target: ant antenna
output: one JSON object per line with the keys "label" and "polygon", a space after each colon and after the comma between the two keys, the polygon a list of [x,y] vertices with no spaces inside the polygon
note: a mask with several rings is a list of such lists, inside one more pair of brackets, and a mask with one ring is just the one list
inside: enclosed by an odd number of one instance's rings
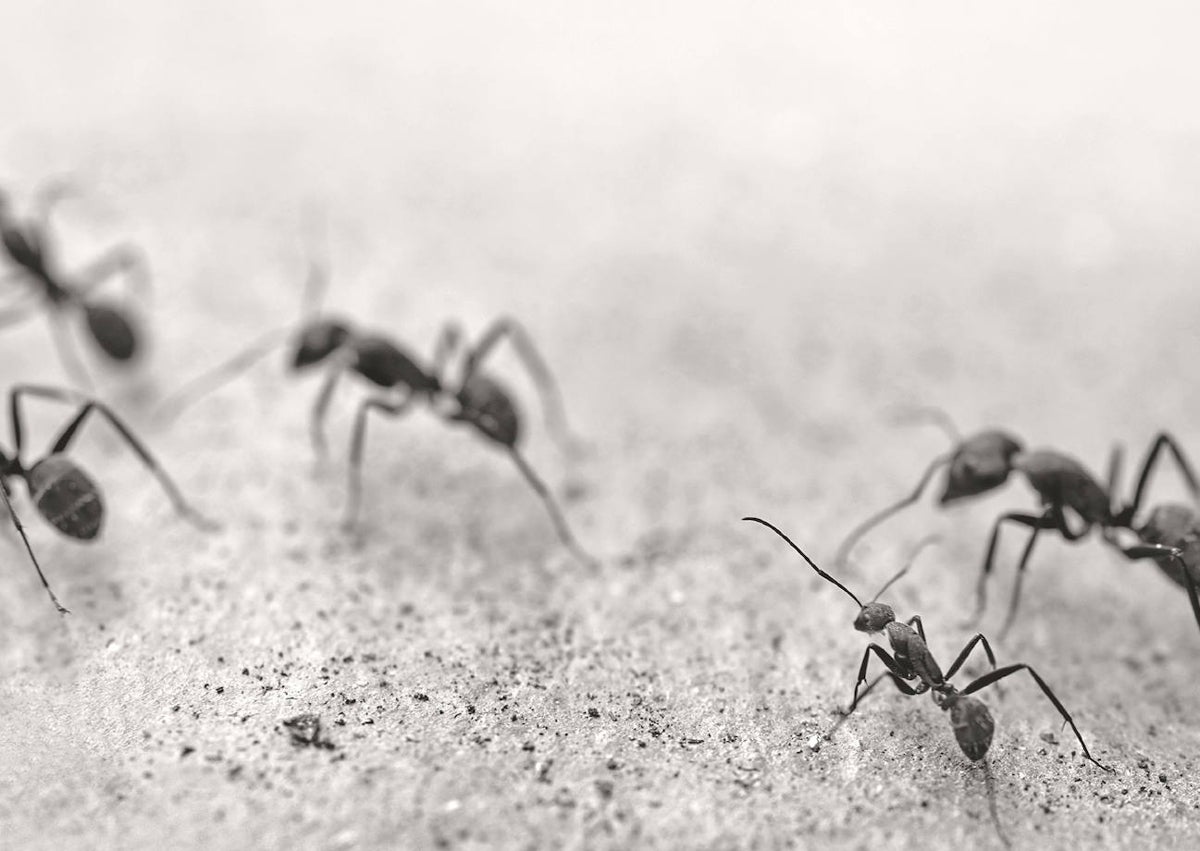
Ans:
{"label": "ant antenna", "polygon": [[231,358],[187,383],[160,404],[154,416],[161,422],[173,421],[188,407],[203,397],[231,381],[288,340],[294,331],[293,326],[273,330]]}
{"label": "ant antenna", "polygon": [[951,443],[957,444],[962,442],[963,436],[950,415],[943,409],[932,406],[897,406],[890,417],[891,421],[897,424],[918,424],[922,423],[936,425],[947,435]]}
{"label": "ant antenna", "polygon": [[856,595],[840,582],[817,566],[813,560],[783,532],[771,523],[763,519],[751,516],[742,518],[743,520],[758,523],[772,530],[780,537],[808,563],[819,575],[839,588],[854,600],[861,609],[863,604]]}
{"label": "ant antenna", "polygon": [[929,545],[940,541],[940,535],[929,535],[918,542],[910,553],[907,561],[901,569],[885,583],[871,600],[871,602],[875,602],[889,588],[905,575],[913,565],[917,557],[924,548]]}

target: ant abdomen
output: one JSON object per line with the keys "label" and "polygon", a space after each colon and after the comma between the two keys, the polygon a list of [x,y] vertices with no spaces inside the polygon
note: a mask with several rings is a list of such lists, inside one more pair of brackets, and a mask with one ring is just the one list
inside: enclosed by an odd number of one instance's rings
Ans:
{"label": "ant abdomen", "polygon": [[515,446],[520,435],[519,413],[511,397],[496,381],[476,373],[468,379],[457,394],[457,399],[463,410],[458,418],[469,422],[488,438],[505,446]]}
{"label": "ant abdomen", "polygon": [[83,306],[87,325],[92,337],[100,348],[111,358],[118,361],[128,361],[134,357],[138,349],[137,336],[131,323],[124,313],[118,309],[107,305],[90,303]]}
{"label": "ant abdomen", "polygon": [[994,732],[994,721],[987,706],[979,699],[969,696],[957,696],[948,706],[952,728],[961,749],[968,758],[974,761],[982,760],[990,748]]}
{"label": "ant abdomen", "polygon": [[998,430],[988,430],[972,436],[963,441],[956,450],[950,462],[945,489],[939,501],[944,505],[953,501],[987,492],[1004,484],[1013,468],[1012,457],[1023,450],[1021,443],[1008,434]]}
{"label": "ant abdomen", "polygon": [[83,470],[62,454],[53,454],[33,465],[25,475],[34,503],[43,517],[63,534],[81,540],[92,540],[99,534],[102,525],[104,509],[100,491],[97,485]]}

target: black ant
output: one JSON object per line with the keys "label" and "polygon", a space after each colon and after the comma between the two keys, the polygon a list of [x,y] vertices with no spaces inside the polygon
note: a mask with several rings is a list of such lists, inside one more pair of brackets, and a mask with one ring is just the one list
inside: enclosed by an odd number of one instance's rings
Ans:
{"label": "black ant", "polygon": [[[50,216],[53,206],[71,191],[65,184],[57,183],[41,188],[36,198],[33,217],[23,221],[13,215],[7,195],[0,190],[0,241],[7,256],[18,268],[11,278],[29,283],[41,289],[45,309],[49,314],[54,341],[65,370],[83,386],[91,386],[87,372],[74,350],[62,318],[74,309],[82,312],[89,335],[103,353],[117,363],[130,363],[139,351],[139,334],[131,317],[117,304],[92,298],[92,291],[118,273],[124,273],[144,293],[150,284],[142,254],[131,245],[119,245],[109,250],[78,273],[66,275],[59,269],[50,232]],[[34,316],[35,310],[20,305],[0,312],[0,328]]]}
{"label": "black ant", "polygon": [[[975,761],[982,759],[989,749],[994,731],[994,721],[986,705],[971,694],[1022,670],[1028,672],[1074,732],[1087,759],[1101,768],[1112,771],[1092,757],[1070,714],[1035,670],[1024,663],[996,668],[995,656],[985,636],[977,634],[969,640],[945,674],[928,648],[920,615],[914,616],[904,623],[897,622],[893,608],[875,600],[888,588],[907,573],[920,550],[933,539],[926,538],[915,548],[907,563],[883,587],[874,599],[865,604],[843,584],[822,569],[782,531],[768,521],[755,517],[742,518],[769,528],[801,556],[818,575],[844,591],[861,609],[854,622],[854,629],[869,634],[885,632],[893,653],[873,642],[864,651],[850,706],[842,714],[850,715],[883,677],[890,677],[898,690],[909,696],[931,692],[936,705],[950,713],[952,726],[961,749],[968,758]],[[993,669],[960,690],[948,682],[962,666],[977,645],[981,645]],[[889,669],[860,690],[867,679],[868,664],[873,653]]]}
{"label": "black ant", "polygon": [[[1024,574],[1039,534],[1045,530],[1057,531],[1067,543],[1082,540],[1095,525],[1100,528],[1105,540],[1129,559],[1153,558],[1187,590],[1196,621],[1200,626],[1200,602],[1194,580],[1182,557],[1187,535],[1175,527],[1177,513],[1155,513],[1147,524],[1136,527],[1135,518],[1140,508],[1148,479],[1165,448],[1181,470],[1194,499],[1200,492],[1195,475],[1178,444],[1169,434],[1160,433],[1154,440],[1142,466],[1132,502],[1116,508],[1115,491],[1121,455],[1118,449],[1111,456],[1108,487],[1100,484],[1082,464],[1072,457],[1053,450],[1038,450],[1016,455],[1012,460],[1013,468],[1020,471],[1042,500],[1043,512],[1039,515],[1011,512],[1001,515],[994,524],[976,590],[977,604],[976,617],[980,616],[986,605],[986,581],[992,569],[1001,527],[1007,522],[1029,527],[1031,532],[1020,559],[1008,611],[1001,634],[1006,634],[1016,617]],[[1121,529],[1134,531],[1141,543],[1129,547],[1121,546],[1114,533]],[[1079,529],[1072,529],[1067,519],[1068,509],[1081,520]]]}
{"label": "black ant", "polygon": [[[16,478],[23,480],[39,513],[63,535],[82,541],[91,541],[100,534],[104,517],[104,506],[101,490],[84,470],[67,457],[66,452],[93,410],[108,421],[158,481],[177,512],[201,528],[212,529],[215,525],[190,506],[173,481],[123,421],[101,402],[74,391],[35,385],[17,385],[10,389],[10,411],[14,449],[11,456],[0,449],[0,494],[46,591],[60,613],[67,613],[51,589],[34,553],[23,526],[11,503],[7,479]],[[24,433],[21,403],[25,396],[79,405],[78,411],[56,438],[47,454],[28,466],[21,459]]]}
{"label": "black ant", "polygon": [[[1119,509],[1112,506],[1114,480],[1106,490],[1079,461],[1063,453],[1045,448],[1026,452],[1019,441],[1001,430],[986,430],[964,440],[947,415],[936,409],[919,409],[918,416],[936,420],[957,443],[951,451],[933,459],[913,493],[864,521],[847,536],[835,555],[835,563],[843,565],[851,549],[865,533],[891,515],[916,502],[939,467],[949,465],[945,489],[940,501],[941,505],[999,488],[1013,471],[1020,472],[1042,500],[1043,512],[1040,516],[1016,511],[1004,514],[994,523],[976,589],[976,610],[972,620],[977,622],[986,606],[986,581],[992,570],[1001,526],[1008,522],[1026,526],[1032,530],[1020,560],[1010,605],[1000,636],[1005,636],[1015,620],[1024,573],[1040,531],[1053,528],[1069,543],[1081,539],[1096,525],[1105,531],[1105,538],[1129,559],[1154,558],[1172,577],[1178,575],[1179,546],[1170,543],[1170,529],[1157,530],[1154,517],[1145,527],[1134,528],[1133,519],[1140,506],[1147,479],[1163,448],[1169,450],[1186,477],[1194,497],[1198,492],[1195,476],[1173,437],[1164,433],[1157,437],[1142,468],[1133,502]],[[1110,534],[1113,529],[1130,529],[1139,535],[1140,545],[1122,548]],[[1200,625],[1200,608],[1190,572],[1184,570],[1177,580],[1187,588],[1197,622]],[[1085,524],[1078,530],[1071,529],[1065,515],[1068,508]]]}
{"label": "black ant", "polygon": [[[340,375],[352,372],[377,387],[401,396],[374,396],[361,402],[356,413],[350,452],[349,497],[344,526],[354,525],[361,495],[361,466],[368,413],[374,411],[394,417],[405,414],[415,402],[426,401],[443,420],[471,425],[483,436],[507,451],[521,473],[546,506],[559,537],[578,559],[589,564],[595,561],[579,546],[549,490],[516,447],[520,434],[519,413],[510,393],[479,369],[484,359],[504,340],[511,341],[542,395],[547,423],[560,443],[568,439],[559,387],[521,324],[507,317],[491,323],[474,347],[465,350],[457,383],[449,388],[443,376],[446,365],[459,347],[462,335],[456,323],[447,323],[441,330],[430,365],[422,366],[416,357],[382,334],[360,332],[348,321],[320,316],[315,307],[310,307],[298,331],[275,332],[189,384],[163,405],[171,415],[240,373],[283,342],[294,341],[288,364],[296,372],[324,362],[329,369],[314,406],[310,422],[310,435],[318,456],[324,457],[327,452],[323,426]],[[327,284],[327,272],[320,263],[311,264],[306,301],[311,305]]]}

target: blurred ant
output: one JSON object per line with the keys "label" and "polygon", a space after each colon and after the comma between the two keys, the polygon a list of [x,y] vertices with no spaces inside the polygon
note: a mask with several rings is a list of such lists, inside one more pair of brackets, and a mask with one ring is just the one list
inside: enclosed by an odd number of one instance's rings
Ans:
{"label": "blurred ant", "polygon": [[947,476],[938,504],[942,506],[996,489],[1005,483],[1014,468],[1013,458],[1024,450],[1022,443],[1010,434],[999,429],[988,429],[964,438],[946,413],[936,408],[921,408],[909,413],[909,419],[931,421],[945,430],[954,445],[951,450],[936,457],[926,468],[914,490],[907,496],[866,519],[851,531],[835,553],[834,564],[844,566],[850,552],[865,534],[888,518],[917,502],[939,469],[948,466]]}
{"label": "blurred ant", "polygon": [[319,458],[328,454],[323,425],[338,381],[347,371],[394,395],[368,397],[358,406],[350,450],[349,497],[344,526],[354,526],[361,494],[361,466],[368,413],[372,411],[394,417],[405,414],[414,402],[424,401],[444,420],[472,425],[481,435],[507,451],[521,473],[546,506],[559,537],[578,559],[589,564],[595,561],[578,545],[551,493],[516,447],[520,432],[519,413],[509,391],[479,369],[483,361],[502,340],[511,342],[542,395],[547,425],[561,446],[569,440],[559,388],[524,328],[516,320],[505,318],[492,322],[475,345],[464,352],[457,384],[448,387],[443,375],[448,361],[458,350],[462,335],[457,323],[447,323],[441,330],[430,365],[422,366],[416,357],[382,334],[358,332],[348,321],[320,316],[316,303],[329,282],[324,265],[312,262],[306,288],[306,311],[298,331],[291,328],[278,330],[184,387],[160,409],[171,417],[207,393],[236,376],[279,345],[291,340],[290,368],[296,372],[321,363],[327,364],[326,378],[317,397],[310,420],[310,435]]}
{"label": "blurred ant", "polygon": [[[1022,473],[1041,499],[1043,511],[1040,515],[1012,512],[1001,515],[994,524],[976,590],[976,619],[981,615],[986,605],[986,581],[992,569],[1001,527],[1007,522],[1031,528],[1031,532],[1019,562],[1009,607],[1001,634],[1006,634],[1016,617],[1024,574],[1039,534],[1046,530],[1054,530],[1067,542],[1081,541],[1095,526],[1100,528],[1105,541],[1130,559],[1154,558],[1172,578],[1187,590],[1196,620],[1200,626],[1200,605],[1194,579],[1182,556],[1187,541],[1186,530],[1179,528],[1179,510],[1157,511],[1145,525],[1135,526],[1134,520],[1140,508],[1148,479],[1164,450],[1168,451],[1181,471],[1195,500],[1200,491],[1190,464],[1172,436],[1161,432],[1155,438],[1141,468],[1133,500],[1117,508],[1115,489],[1121,463],[1120,449],[1115,450],[1110,459],[1108,487],[1101,485],[1079,461],[1055,450],[1037,450],[1013,456],[1012,467]],[[1123,547],[1115,536],[1116,530],[1130,530],[1138,536],[1140,544]],[[1082,522],[1078,529],[1072,529],[1066,518],[1068,509]]]}
{"label": "blurred ant", "polygon": [[[848,716],[884,677],[889,677],[899,691],[908,696],[931,692],[936,705],[950,713],[952,726],[961,749],[970,760],[981,760],[989,750],[994,730],[994,722],[986,704],[970,695],[1021,670],[1028,672],[1074,732],[1087,759],[1105,770],[1111,770],[1093,758],[1068,712],[1037,672],[1025,663],[997,668],[993,652],[986,638],[979,633],[969,640],[944,675],[927,645],[921,618],[917,614],[904,623],[897,622],[893,607],[875,601],[881,594],[909,571],[917,555],[933,538],[923,539],[913,551],[908,561],[883,587],[874,599],[865,604],[843,584],[822,569],[782,531],[767,521],[756,517],[744,517],[746,521],[758,523],[770,529],[800,555],[819,576],[839,588],[857,604],[860,610],[854,622],[854,629],[869,634],[885,632],[893,653],[872,641],[864,652],[850,705],[842,714]],[[978,644],[982,646],[992,669],[960,691],[949,682]],[[883,662],[888,670],[863,687],[872,653]]]}
{"label": "blurred ant", "polygon": [[[843,565],[850,551],[864,534],[889,516],[916,502],[940,466],[950,465],[940,505],[993,490],[1005,483],[1012,471],[1020,472],[1042,500],[1043,512],[1039,515],[1017,512],[1004,513],[995,521],[976,586],[976,609],[971,622],[977,622],[986,607],[986,582],[992,570],[1001,527],[1007,523],[1030,527],[1031,533],[1017,567],[1017,576],[1001,636],[1006,636],[1016,617],[1024,574],[1040,531],[1052,529],[1069,542],[1080,540],[1096,525],[1104,531],[1105,539],[1129,559],[1155,558],[1166,573],[1187,588],[1196,620],[1200,625],[1200,605],[1189,570],[1178,568],[1183,531],[1177,511],[1170,516],[1157,514],[1143,527],[1134,528],[1133,519],[1139,508],[1147,480],[1163,449],[1168,449],[1183,473],[1195,498],[1198,490],[1194,474],[1174,439],[1166,433],[1157,436],[1142,467],[1133,502],[1121,508],[1112,507],[1115,468],[1107,490],[1074,457],[1049,449],[1025,451],[1019,441],[999,430],[986,430],[963,440],[947,414],[936,409],[919,409],[915,416],[931,419],[943,427],[957,445],[949,452],[938,457],[929,465],[913,493],[864,521],[849,534],[836,553],[835,562]],[[1139,535],[1140,544],[1123,548],[1111,534],[1114,529],[1130,529]],[[1067,508],[1081,519],[1083,526],[1077,530],[1070,528],[1066,515]],[[1200,552],[1194,560],[1200,566]]]}
{"label": "blurred ant", "polygon": [[[115,246],[77,274],[66,275],[59,269],[50,232],[50,216],[54,205],[73,191],[66,183],[58,182],[43,187],[36,194],[33,217],[23,221],[13,214],[7,194],[0,190],[0,239],[4,253],[18,268],[5,279],[19,280],[40,289],[43,299],[40,308],[48,314],[55,344],[65,369],[80,386],[90,387],[92,381],[74,349],[63,318],[72,310],[82,311],[88,333],[103,354],[118,364],[132,362],[139,349],[139,335],[129,314],[119,305],[93,298],[91,292],[118,273],[123,273],[144,294],[150,285],[142,253],[128,244]],[[15,324],[34,315],[38,308],[24,305],[0,310],[0,328]]]}
{"label": "blurred ant", "polygon": [[[108,421],[158,481],[177,512],[201,528],[210,529],[215,525],[190,506],[173,481],[129,428],[103,403],[74,391],[35,385],[16,385],[10,391],[10,411],[14,448],[11,456],[0,448],[0,494],[45,589],[60,613],[67,613],[51,589],[34,553],[23,526],[10,500],[8,478],[23,479],[38,512],[63,535],[82,541],[94,540],[100,533],[104,516],[104,506],[101,490],[85,471],[65,455],[93,410]],[[56,438],[47,454],[28,466],[21,459],[24,434],[21,404],[25,396],[81,405],[74,416]]]}

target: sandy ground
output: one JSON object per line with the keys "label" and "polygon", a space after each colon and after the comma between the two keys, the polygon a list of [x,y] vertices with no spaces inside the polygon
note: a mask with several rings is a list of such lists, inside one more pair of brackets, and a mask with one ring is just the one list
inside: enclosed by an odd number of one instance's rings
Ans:
{"label": "sandy ground", "polygon": [[[967,429],[996,424],[1101,467],[1114,440],[1135,454],[1163,427],[1200,454],[1195,233],[1200,232],[1195,77],[1183,12],[1165,5],[1135,22],[1107,7],[894,11],[886,4],[837,15],[687,4],[509,12],[481,4],[412,4],[379,19],[369,7],[339,3],[340,18],[292,4],[97,7],[69,2],[8,9],[1,63],[0,179],[22,205],[43,178],[72,173],[85,191],[62,209],[57,230],[68,267],[122,238],[138,241],[154,265],[156,296],[140,309],[153,349],[131,376],[85,352],[103,395],[132,420],[195,502],[224,525],[207,535],[179,520],[133,458],[98,425],[74,454],[104,486],[109,514],[103,540],[84,547],[55,536],[16,488],[32,540],[71,616],[57,617],[9,533],[0,603],[0,841],[2,847],[963,847],[1189,847],[1199,835],[1197,629],[1182,593],[1147,563],[1126,564],[1094,542],[1038,548],[1021,619],[998,656],[1035,665],[1074,714],[1093,753],[1116,773],[1096,770],[1028,679],[985,692],[998,726],[987,769],[966,761],[932,702],[882,692],[836,730],[866,638],[850,629],[855,607],[742,514],[772,518],[825,563],[854,522],[910,487],[945,438],[888,420],[896,405],[941,404]],[[524,320],[558,375],[585,452],[565,458],[544,435],[531,388],[510,353],[493,363],[523,399],[529,457],[560,494],[598,569],[576,564],[559,548],[541,507],[500,453],[426,415],[373,424],[361,532],[343,533],[345,447],[358,386],[343,388],[330,425],[335,457],[316,465],[305,430],[316,378],[294,379],[275,357],[165,429],[148,412],[179,381],[297,314],[306,258],[305,209],[325,209],[334,279],[329,304],[428,353],[442,320],[457,316],[473,334],[506,313]],[[921,506],[859,550],[844,580],[869,594],[926,532],[944,537],[889,596],[901,613],[922,613],[934,651],[948,661],[970,634],[963,625],[990,521],[1002,510],[1034,508],[1029,488],[1016,481],[996,495],[948,513]],[[43,322],[0,337],[6,381],[64,382]],[[328,748],[295,743],[284,720],[314,712]],[[36,449],[66,414],[46,405],[31,420]],[[992,599],[1006,598],[1018,543],[1007,542]],[[1174,477],[1160,477],[1154,501],[1180,497]]]}

